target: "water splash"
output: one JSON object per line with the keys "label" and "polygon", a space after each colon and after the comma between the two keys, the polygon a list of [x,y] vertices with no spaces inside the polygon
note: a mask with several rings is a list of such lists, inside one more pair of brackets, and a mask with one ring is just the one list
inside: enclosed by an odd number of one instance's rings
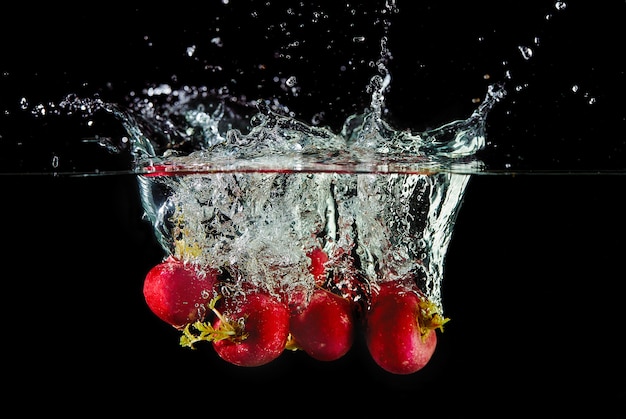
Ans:
{"label": "water splash", "polygon": [[396,129],[384,119],[384,95],[391,77],[382,64],[370,85],[372,105],[361,114],[349,115],[339,133],[326,128],[310,125],[289,116],[276,101],[245,102],[217,96],[204,90],[187,88],[177,93],[163,87],[166,96],[152,90],[146,99],[137,100],[132,112],[106,107],[127,126],[145,214],[166,254],[206,267],[219,267],[233,282],[231,286],[243,288],[244,283],[284,297],[303,290],[310,293],[315,285],[309,270],[308,250],[321,246],[330,257],[329,286],[364,302],[369,299],[361,293],[382,282],[412,278],[442,312],[441,288],[444,261],[454,222],[470,175],[478,169],[475,153],[485,145],[485,120],[491,108],[506,94],[500,86],[493,85],[480,105],[466,120],[453,121],[438,128],[418,133]]}
{"label": "water splash", "polygon": [[320,246],[328,254],[330,267],[326,285],[347,297],[364,302],[370,301],[366,291],[385,281],[413,279],[442,314],[443,308],[441,293],[444,261],[456,215],[471,173],[479,172],[481,165],[475,154],[485,146],[485,121],[492,107],[507,94],[502,86],[490,85],[485,98],[467,119],[452,121],[437,128],[419,132],[397,129],[385,119],[385,96],[392,82],[386,63],[389,56],[383,37],[380,56],[367,89],[372,99],[364,112],[348,116],[339,132],[293,118],[287,107],[274,100],[248,100],[206,88],[188,86],[177,90],[166,84],[146,89],[125,107],[95,99],[84,99],[70,94],[58,107],[68,114],[111,114],[128,133],[117,143],[106,137],[99,141],[111,153],[131,153],[133,173],[137,174],[144,213],[165,253],[199,266],[201,270],[211,267],[220,269],[229,279],[230,292],[240,292],[251,285],[287,299],[298,292],[311,293],[316,283],[308,271],[310,250]]}
{"label": "water splash", "polygon": [[[373,77],[368,89],[371,93],[371,106],[362,113],[348,116],[338,133],[329,128],[306,123],[291,116],[286,108],[276,101],[264,100],[250,101],[221,94],[208,88],[187,86],[177,91],[168,85],[148,88],[127,107],[93,98],[81,98],[73,94],[67,96],[52,110],[57,114],[76,115],[83,119],[103,118],[102,114],[111,115],[125,129],[125,134],[114,139],[106,136],[97,138],[97,143],[111,153],[129,152],[133,159],[129,172],[138,173],[157,168],[170,172],[202,171],[267,170],[377,172],[406,172],[445,171],[475,173],[481,171],[482,163],[474,157],[485,145],[485,126],[489,110],[507,94],[502,85],[490,85],[486,97],[468,118],[449,122],[436,128],[418,132],[408,129],[398,130],[384,118],[384,94],[392,78],[381,64],[381,74]],[[43,115],[50,110],[38,108],[32,112]]]}

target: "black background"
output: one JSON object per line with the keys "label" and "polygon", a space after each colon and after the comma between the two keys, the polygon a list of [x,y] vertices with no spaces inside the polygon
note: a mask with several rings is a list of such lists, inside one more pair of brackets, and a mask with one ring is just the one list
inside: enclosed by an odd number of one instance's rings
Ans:
{"label": "black background", "polygon": [[[529,84],[490,114],[489,148],[484,157],[498,170],[511,166],[524,174],[472,175],[447,255],[443,292],[446,314],[451,320],[429,365],[415,375],[399,376],[384,373],[371,361],[360,339],[346,357],[330,364],[313,361],[301,353],[287,353],[267,366],[249,369],[227,365],[206,347],[193,351],[178,346],[178,333],[157,320],[146,307],[140,290],[146,271],[163,257],[143,216],[133,175],[82,177],[18,175],[0,175],[2,229],[4,240],[3,294],[5,398],[28,395],[34,402],[20,405],[22,411],[44,412],[97,411],[149,413],[172,407],[184,415],[347,413],[360,416],[377,411],[390,416],[436,413],[442,417],[505,416],[512,412],[533,413],[591,412],[600,417],[624,417],[626,402],[626,371],[622,291],[625,224],[624,169],[624,107],[618,100],[624,87],[624,68],[620,61],[625,3],[599,6],[567,2],[567,9],[557,14],[553,2],[459,5],[439,1],[431,5],[399,4],[400,12],[393,22],[393,82],[388,104],[397,123],[424,127],[467,115],[476,107],[471,99],[485,95],[487,72],[497,81],[508,68],[514,74],[511,85]],[[15,101],[25,95],[31,103],[56,99],[72,91],[97,92],[115,101],[123,101],[124,95],[149,83],[174,82],[201,84],[210,76],[203,68],[205,55],[196,66],[183,53],[189,43],[206,44],[206,30],[215,24],[215,14],[186,5],[121,10],[103,6],[65,11],[49,5],[42,9],[3,13],[2,107],[11,110],[1,124],[3,147],[24,135],[12,125]],[[298,73],[304,90],[318,92],[305,98],[293,98],[268,81],[255,91],[260,76],[254,72],[233,87],[260,95],[278,93],[304,116],[313,114],[339,96],[330,109],[342,116],[368,102],[361,93],[371,73],[360,71],[334,78],[336,71],[303,59],[268,61],[269,75]],[[240,70],[276,51],[257,49],[255,56],[233,53],[230,58],[217,58]],[[517,47],[536,36],[542,40],[534,61],[519,59]],[[329,64],[346,54],[376,54],[339,48],[327,57]],[[222,25],[225,40],[244,28]],[[231,0],[228,15],[233,20],[242,6]],[[311,43],[303,52],[322,54],[320,45]],[[258,31],[239,40],[242,51]],[[329,115],[327,124],[335,125],[342,117]],[[571,84],[580,84],[582,93],[571,93]],[[598,100],[590,107],[584,92]],[[551,12],[555,18],[548,24],[543,16]],[[16,22],[18,29],[6,29],[9,21]]]}

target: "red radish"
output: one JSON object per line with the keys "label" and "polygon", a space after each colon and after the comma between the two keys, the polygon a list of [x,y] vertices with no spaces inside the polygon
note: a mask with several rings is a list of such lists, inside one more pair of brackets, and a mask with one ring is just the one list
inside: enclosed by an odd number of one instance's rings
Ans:
{"label": "red radish", "polygon": [[303,350],[313,358],[322,361],[332,361],[340,358],[348,352],[352,345],[355,331],[354,306],[351,301],[318,287],[313,293],[309,302],[305,309],[299,313],[292,315],[291,319],[290,328],[293,341],[291,345]]}
{"label": "red radish", "polygon": [[187,324],[204,319],[207,311],[206,304],[215,296],[214,291],[218,275],[217,270],[208,270],[199,274],[195,266],[169,256],[167,259],[153,267],[147,274],[144,280],[143,289],[144,298],[151,311],[164,321],[177,328],[181,329]]}
{"label": "red radish", "polygon": [[218,334],[223,333],[221,337],[211,339],[215,350],[222,359],[235,365],[252,367],[264,365],[277,358],[284,350],[289,334],[289,321],[290,313],[288,307],[276,298],[260,291],[250,292],[243,297],[226,300],[222,313],[216,311],[217,317],[213,323],[212,327]]}
{"label": "red radish", "polygon": [[311,260],[311,264],[309,268],[310,273],[314,276],[316,284],[322,286],[326,278],[326,268],[325,264],[327,263],[329,259],[327,253],[319,247],[315,247],[306,254]]}
{"label": "red radish", "polygon": [[372,304],[366,315],[366,343],[371,356],[378,365],[385,370],[394,374],[410,374],[420,370],[430,361],[435,349],[437,340],[435,328],[441,328],[447,320],[434,311],[434,305],[425,298],[419,291],[416,286],[407,285],[400,282],[391,281],[380,284],[380,289],[373,295]]}
{"label": "red radish", "polygon": [[178,166],[175,164],[169,164],[163,164],[151,165],[146,167],[143,176],[147,177],[170,176],[176,176],[181,175],[192,174],[195,172],[188,168],[186,169],[182,166]]}
{"label": "red radish", "polygon": [[[315,285],[322,287],[326,281],[326,267],[325,265],[329,259],[325,251],[319,247],[315,247],[305,254],[310,258],[309,272],[313,275]],[[297,287],[286,292],[284,296],[289,306],[291,313],[295,314],[303,310],[307,303],[307,295],[310,291],[302,287]]]}

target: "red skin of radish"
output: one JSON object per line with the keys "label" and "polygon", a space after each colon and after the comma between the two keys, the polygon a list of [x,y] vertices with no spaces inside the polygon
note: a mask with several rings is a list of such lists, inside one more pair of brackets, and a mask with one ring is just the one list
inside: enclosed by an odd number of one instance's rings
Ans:
{"label": "red skin of radish", "polygon": [[170,256],[164,261],[153,267],[147,274],[144,280],[143,289],[144,298],[151,311],[162,320],[179,329],[183,328],[187,324],[203,319],[207,312],[206,305],[214,295],[214,291],[217,280],[217,271],[211,270],[207,271],[205,276],[199,276],[194,267]]}
{"label": "red skin of radish", "polygon": [[[308,270],[314,278],[315,285],[322,287],[326,280],[326,267],[325,265],[329,259],[327,254],[321,247],[315,247],[308,251],[306,254],[311,260]],[[295,290],[290,290],[288,294],[285,296],[292,313],[293,315],[303,310],[306,306],[306,295],[307,291],[303,289],[297,289]]]}
{"label": "red skin of radish", "polygon": [[420,298],[410,287],[394,282],[382,283],[379,291],[374,297],[366,318],[366,343],[373,360],[382,368],[390,373],[406,375],[419,371],[429,362],[435,350],[437,339],[435,330],[429,330],[425,337],[421,336],[419,320],[418,319]]}
{"label": "red skin of radish", "polygon": [[225,300],[225,306],[221,313],[221,318],[216,318],[213,323],[214,329],[219,329],[223,319],[234,325],[241,318],[245,319],[242,333],[246,334],[245,338],[239,334],[231,338],[213,341],[212,344],[216,352],[221,358],[230,363],[238,366],[251,367],[264,365],[278,358],[285,348],[289,334],[289,321],[290,313],[287,306],[275,298],[262,292],[252,292],[236,300]]}
{"label": "red skin of radish", "polygon": [[329,259],[327,253],[317,246],[307,253],[307,255],[311,260],[311,264],[309,268],[310,273],[314,276],[316,284],[318,285],[322,285],[326,278],[326,268],[325,264],[327,263]]}
{"label": "red skin of radish", "polygon": [[332,361],[340,358],[346,354],[353,344],[355,329],[354,306],[352,302],[328,291],[318,288],[313,293],[309,303],[304,310],[292,316],[290,329],[297,346],[313,358],[322,361]]}

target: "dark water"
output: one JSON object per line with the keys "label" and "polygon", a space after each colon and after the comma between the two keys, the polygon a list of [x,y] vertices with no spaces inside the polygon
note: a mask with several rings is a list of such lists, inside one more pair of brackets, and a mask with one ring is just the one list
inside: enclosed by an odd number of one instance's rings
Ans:
{"label": "dark water", "polygon": [[448,252],[442,295],[449,321],[431,361],[423,370],[409,376],[388,375],[373,363],[360,339],[349,354],[335,363],[320,363],[300,353],[288,352],[269,365],[245,370],[225,363],[208,350],[191,351],[178,345],[179,334],[155,318],[145,305],[141,291],[144,275],[163,255],[147,223],[142,222],[134,177],[69,178],[68,180],[23,178],[21,182],[3,182],[3,194],[17,204],[1,206],[5,241],[4,275],[5,359],[17,367],[4,373],[10,394],[44,395],[53,390],[61,392],[47,409],[74,410],[77,398],[92,406],[117,411],[126,400],[142,412],[189,403],[203,405],[214,398],[246,400],[236,409],[251,412],[271,412],[286,405],[326,413],[334,396],[343,398],[338,411],[363,412],[385,405],[389,412],[403,412],[407,407],[457,417],[459,403],[465,412],[492,414],[513,410],[559,412],[586,409],[604,414],[623,409],[624,387],[622,272],[623,238],[626,233],[623,199],[614,192],[624,186],[619,177],[585,176],[477,176],[470,181]]}
{"label": "dark water", "polygon": [[[192,351],[178,346],[178,333],[157,321],[144,305],[141,288],[146,271],[162,258],[162,250],[143,216],[134,175],[85,177],[0,175],[5,263],[4,345],[6,363],[14,368],[3,375],[9,396],[40,397],[56,393],[49,403],[20,404],[20,410],[37,412],[75,412],[79,402],[98,411],[149,413],[171,405],[182,414],[206,415],[236,413],[369,413],[379,408],[389,415],[431,413],[441,417],[498,416],[512,411],[557,413],[590,412],[600,417],[623,417],[626,403],[626,348],[621,340],[625,317],[621,299],[624,211],[624,73],[620,58],[626,4],[618,2],[603,5],[569,1],[565,10],[556,10],[555,2],[463,5],[399,3],[390,33],[392,87],[387,96],[390,117],[400,125],[424,130],[470,114],[489,85],[511,70],[507,101],[494,108],[488,119],[488,146],[480,157],[508,175],[474,175],[469,182],[449,248],[442,291],[449,323],[429,366],[410,376],[389,376],[372,363],[361,341],[346,357],[335,363],[319,363],[299,353],[287,353],[271,365],[248,370],[230,366],[208,351]],[[34,119],[16,110],[23,96],[31,104],[56,102],[72,91],[88,97],[97,94],[115,103],[127,103],[129,92],[142,90],[148,84],[230,85],[233,93],[278,98],[307,122],[324,109],[327,124],[335,127],[370,101],[364,89],[372,75],[368,62],[379,57],[380,24],[366,43],[353,43],[353,37],[369,31],[372,14],[357,4],[358,23],[326,32],[310,25],[318,40],[299,48],[289,46],[290,35],[277,26],[268,31],[273,9],[254,1],[244,13],[235,1],[212,3],[201,10],[186,4],[147,8],[95,6],[90,11],[51,5],[9,13],[19,28],[2,25],[3,58],[0,62],[2,165],[24,167],[24,155],[49,168],[55,153],[78,168],[84,161],[122,168],[129,163],[124,155],[102,154],[100,147],[88,142],[76,152],[75,140],[96,133],[120,137],[124,133],[105,124],[88,129],[78,117],[75,132],[53,118]],[[337,5],[295,7],[312,17],[319,8],[350,14]],[[217,26],[221,39],[234,43],[240,54],[214,47]],[[299,96],[281,82],[293,74],[299,75]],[[533,45],[535,53],[528,61],[520,55],[518,45]],[[285,17],[292,34],[300,20]],[[355,63],[351,70],[336,70],[350,59]],[[189,45],[198,46],[190,58]]]}

